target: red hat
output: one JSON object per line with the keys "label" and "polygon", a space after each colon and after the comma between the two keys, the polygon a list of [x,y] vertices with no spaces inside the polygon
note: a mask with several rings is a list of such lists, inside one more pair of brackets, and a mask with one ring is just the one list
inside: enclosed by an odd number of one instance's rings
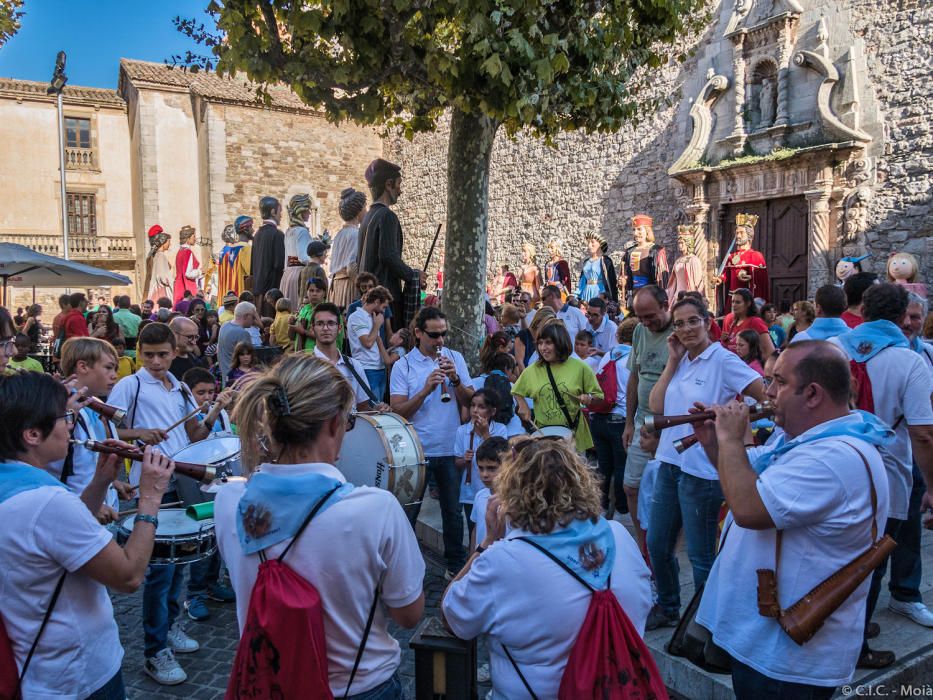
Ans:
{"label": "red hat", "polygon": [[652,217],[642,214],[638,214],[633,217],[632,222],[634,227],[638,227],[643,226],[652,227],[653,221]]}
{"label": "red hat", "polygon": [[157,235],[164,232],[163,228],[157,224],[151,227],[148,231],[148,238],[153,238]]}

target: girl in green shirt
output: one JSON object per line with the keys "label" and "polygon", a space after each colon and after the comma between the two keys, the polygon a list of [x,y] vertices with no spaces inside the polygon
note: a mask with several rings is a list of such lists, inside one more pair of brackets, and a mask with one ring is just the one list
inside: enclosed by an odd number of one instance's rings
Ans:
{"label": "girl in green shirt", "polygon": [[[298,351],[313,352],[315,347],[315,343],[311,320],[312,314],[316,305],[326,300],[327,294],[327,284],[325,279],[315,277],[309,280],[305,298],[305,305],[300,309],[295,323],[289,325],[289,329],[295,340],[294,350]],[[344,332],[341,326],[336,342],[338,348],[342,348],[344,343]]]}

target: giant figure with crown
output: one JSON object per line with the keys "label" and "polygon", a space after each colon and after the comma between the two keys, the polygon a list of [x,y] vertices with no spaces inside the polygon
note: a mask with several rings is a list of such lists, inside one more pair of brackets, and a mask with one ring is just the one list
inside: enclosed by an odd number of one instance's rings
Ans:
{"label": "giant figure with crown", "polygon": [[766,262],[761,252],[751,249],[755,228],[759,218],[756,214],[736,214],[735,233],[735,250],[728,253],[722,273],[716,283],[725,285],[727,296],[737,289],[748,288],[754,297],[769,300],[770,290]]}

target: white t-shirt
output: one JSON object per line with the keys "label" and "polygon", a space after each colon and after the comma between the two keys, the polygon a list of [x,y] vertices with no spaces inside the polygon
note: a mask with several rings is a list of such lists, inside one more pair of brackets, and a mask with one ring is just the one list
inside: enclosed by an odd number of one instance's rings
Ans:
{"label": "white t-shirt", "polygon": [[[335,364],[335,366],[349,383],[354,392],[355,400],[356,404],[369,401],[369,397],[361,384],[356,379],[345,362],[342,353]],[[367,378],[363,367],[356,358],[350,357],[349,359],[360,379],[369,388]],[[314,355],[329,362],[331,361],[316,345],[313,352]]]}
{"label": "white t-shirt", "polygon": [[[888,507],[888,488],[881,456],[876,449],[861,440],[848,437],[820,439],[784,453],[758,478],[757,489],[777,528],[783,530],[781,559],[778,571],[779,604],[786,609],[869,547],[871,540],[869,520],[871,507],[867,473],[860,458],[842,440],[854,445],[868,460],[876,489],[878,533],[883,534]],[[730,513],[724,527],[722,550],[713,565],[696,620],[713,633],[714,640],[734,657],[768,677],[789,682],[833,687],[852,681],[862,643],[865,620],[865,603],[870,583],[870,575],[829,618],[813,638],[801,647],[781,629],[776,619],[760,616],[757,603],[757,569],[775,569],[775,529],[753,530],[736,526]],[[759,454],[768,448],[756,448]]]}
{"label": "white t-shirt", "polygon": [[[397,500],[390,492],[370,487],[356,487],[352,492],[317,515],[283,561],[317,589],[323,603],[330,687],[336,698],[343,696],[368,616],[377,582],[381,581],[380,600],[362,659],[351,689],[351,694],[365,693],[389,679],[400,664],[400,645],[388,632],[387,607],[398,608],[410,605],[421,595],[425,566],[413,530]],[[244,555],[237,533],[236,520],[237,505],[245,489],[245,482],[238,482],[218,491],[215,503],[215,524],[219,549],[227,566],[237,598],[237,615],[241,634],[247,617],[249,602],[260,562],[258,554]],[[262,464],[261,471],[273,475],[324,474],[344,482],[344,478],[336,468],[327,464],[274,465]],[[282,542],[269,548],[265,553],[269,558],[280,555],[289,542]]]}
{"label": "white t-shirt", "polygon": [[102,551],[112,540],[112,535],[98,523],[77,495],[63,488],[47,486],[17,494],[0,504],[0,588],[0,617],[12,642],[17,665],[21,667],[37,634],[52,594],[63,571],[68,571],[62,591],[30,664],[23,686],[25,700],[53,698],[59,700],[84,698],[105,685],[121,668],[123,653],[111,603],[106,587],[90,578],[76,572]]}
{"label": "white t-shirt", "polygon": [[365,347],[360,340],[361,336],[367,335],[372,331],[373,323],[371,314],[361,307],[352,312],[347,319],[347,336],[353,358],[359,361],[365,369],[376,370],[385,368],[376,342],[369,348]]}
{"label": "white t-shirt", "polygon": [[[876,417],[895,429],[895,441],[881,450],[889,482],[890,500],[889,517],[902,520],[907,518],[910,493],[912,486],[912,449],[908,429],[910,425],[933,425],[933,410],[930,398],[933,391],[933,375],[920,355],[908,348],[889,347],[875,355],[865,364],[871,384]],[[833,343],[844,350],[835,339],[830,339]]]}
{"label": "white t-shirt", "polygon": [[[666,390],[664,402],[664,415],[686,415],[697,401],[709,405],[726,403],[742,392],[756,380],[760,380],[760,375],[736,355],[717,342],[712,343],[692,361],[685,352]],[[679,455],[674,448],[673,442],[692,433],[694,428],[689,424],[666,429],[662,431],[656,457],[660,461],[678,466],[684,472],[703,479],[714,480],[719,478],[716,469],[710,462],[701,446],[697,443]]]}
{"label": "white t-shirt", "polygon": [[[472,449],[474,453],[471,463],[471,483],[466,482],[466,469],[461,479],[460,494],[460,503],[466,503],[473,504],[476,492],[483,487],[476,460],[475,453],[484,440],[475,435]],[[458,426],[454,441],[454,457],[462,457],[470,448],[470,434],[473,428],[472,421]],[[504,424],[493,421],[489,426],[489,437],[508,437],[508,431]]]}
{"label": "white t-shirt", "polygon": [[[626,416],[626,407],[627,401],[626,397],[627,385],[631,372],[628,368],[628,354],[615,361],[617,384],[617,392],[615,405],[611,413],[621,416]],[[598,366],[594,369],[594,373],[598,374],[611,360],[611,350],[601,357]]]}
{"label": "white t-shirt", "polygon": [[[472,639],[483,633],[489,634],[490,665],[494,700],[518,700],[530,697],[502,648],[504,643],[537,696],[543,698],[555,698],[570,653],[589,606],[592,593],[542,553],[527,543],[510,541],[515,537],[533,534],[516,528],[475,560],[466,576],[450,585],[442,602],[444,615],[453,632],[462,639]],[[651,605],[650,573],[635,542],[621,523],[610,521],[616,545],[615,560],[611,576],[612,590],[639,634],[643,635],[646,618]]]}
{"label": "white t-shirt", "polygon": [[490,489],[483,487],[476,494],[473,504],[473,508],[470,514],[470,519],[475,525],[475,540],[477,547],[485,540],[486,534],[486,511],[491,493]]}
{"label": "white t-shirt", "polygon": [[571,306],[568,304],[556,313],[557,318],[563,321],[567,330],[570,335],[571,345],[572,345],[577,333],[582,330],[590,329],[590,325],[586,316],[579,308]]}
{"label": "white t-shirt", "polygon": [[[452,456],[454,440],[457,428],[461,425],[459,406],[453,386],[448,388],[451,400],[445,403],[441,401],[441,387],[436,387],[410,419],[420,439],[426,457]],[[420,349],[415,349],[393,365],[390,382],[390,395],[410,398],[423,389],[427,378],[438,366],[435,358],[426,356]],[[453,361],[456,367],[457,374],[462,381],[470,382],[470,374],[462,355],[458,352],[445,347],[442,354]]]}

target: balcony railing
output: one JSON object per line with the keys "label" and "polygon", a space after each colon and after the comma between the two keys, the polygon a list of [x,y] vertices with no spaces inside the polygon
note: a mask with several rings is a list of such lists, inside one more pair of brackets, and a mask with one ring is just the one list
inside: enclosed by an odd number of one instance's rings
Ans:
{"label": "balcony railing", "polygon": [[[69,248],[70,258],[76,260],[135,260],[135,243],[132,236],[89,236],[69,236]],[[16,243],[41,253],[62,258],[63,244],[62,237],[58,235],[18,234],[8,234],[0,233],[0,242]]]}
{"label": "balcony railing", "polygon": [[99,170],[96,153],[93,148],[65,147],[65,168],[71,170],[78,170],[95,171]]}

